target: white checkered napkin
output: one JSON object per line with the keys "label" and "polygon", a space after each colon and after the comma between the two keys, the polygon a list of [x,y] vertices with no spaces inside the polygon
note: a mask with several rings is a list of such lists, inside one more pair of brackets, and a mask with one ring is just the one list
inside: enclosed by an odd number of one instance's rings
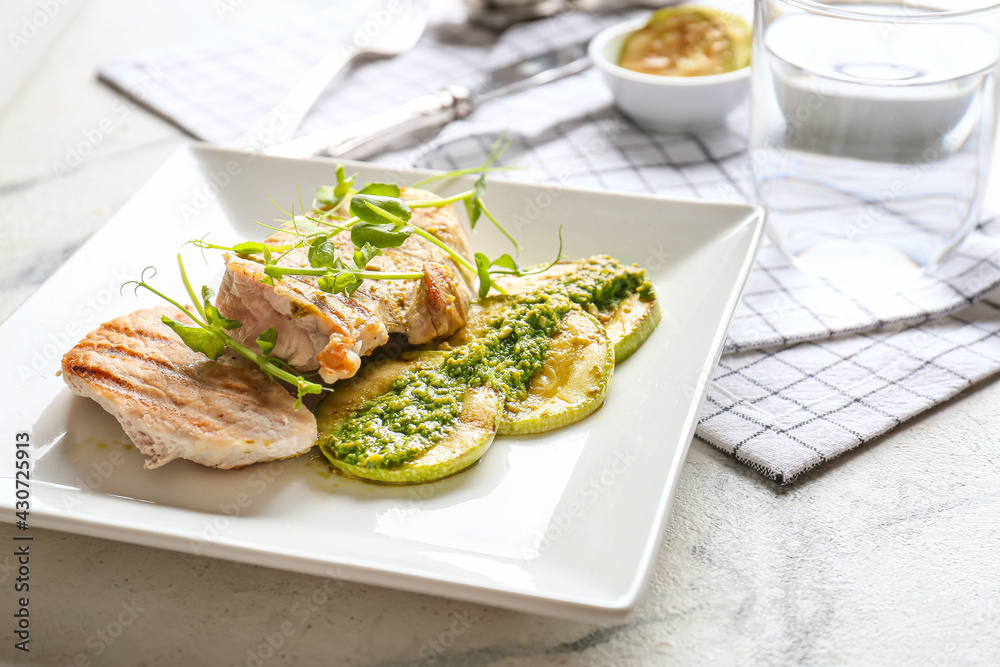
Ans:
{"label": "white checkered napkin", "polygon": [[[337,44],[350,42],[352,28],[364,21],[363,3],[338,3],[336,10],[310,12],[308,16],[290,17],[279,25],[216,36],[212,41],[198,44],[181,44],[168,48],[143,51],[106,62],[99,67],[99,76],[103,81],[127,94],[198,138],[220,143],[231,143],[279,102],[312,66]],[[160,73],[162,78],[157,85],[144,88],[141,83],[149,70]]]}
{"label": "white checkered napkin", "polygon": [[[775,480],[788,483],[805,471],[870,439],[1000,369],[1000,291],[969,307],[1000,283],[1000,222],[990,221],[978,230],[930,276],[897,293],[853,292],[795,270],[773,246],[764,246],[736,317],[697,434]],[[409,165],[447,170],[481,163],[497,135],[506,131],[515,144],[508,154],[531,168],[495,175],[574,187],[732,200],[753,198],[745,136],[746,108],[732,115],[728,129],[703,136],[650,136],[617,113],[596,71],[589,72],[491,102],[423,146],[378,157],[377,161],[393,166]],[[157,66],[167,74],[163,84],[143,97],[144,102],[198,136],[226,142],[236,138],[283,97],[299,78],[329,47],[333,32],[313,17],[297,31],[279,29],[254,39],[236,38],[207,47],[183,47],[121,59],[102,68],[102,76],[127,91],[140,84],[147,68]],[[500,39],[444,21],[431,26],[419,45],[403,56],[366,64],[346,72],[318,103],[302,128],[303,134],[355,119],[437,89],[470,72],[588,37],[618,18],[571,14],[510,29]]]}
{"label": "white checkered napkin", "polygon": [[802,473],[886,432],[915,415],[949,398],[1000,369],[1000,289],[972,306],[915,327],[886,327],[879,331],[796,344],[789,347],[744,351],[723,356],[717,368],[697,431],[699,436],[779,483],[791,483]]}
{"label": "white checkered napkin", "polygon": [[[233,142],[284,98],[299,81],[329,50],[354,42],[356,28],[364,23],[371,5],[364,3],[338,4],[336,8],[287,19],[284,23],[258,30],[235,33],[206,44],[184,44],[141,52],[103,63],[98,70],[101,80],[128,94],[138,90],[137,100],[199,139],[226,144]],[[364,118],[466,78],[483,69],[497,67],[552,48],[584,41],[603,28],[633,13],[600,16],[572,14],[530,24],[497,37],[494,33],[458,22],[462,17],[432,3],[431,23],[417,46],[404,54],[388,59],[368,59],[346,68],[314,106],[298,131],[300,136]],[[153,88],[142,89],[142,81],[150,70],[163,73],[163,81]]]}
{"label": "white checkered napkin", "polygon": [[918,323],[967,307],[1000,285],[1000,220],[993,218],[983,224],[930,275],[909,284],[901,291],[878,290],[868,286],[835,285],[823,279],[795,269],[775,245],[766,244],[761,250],[730,330],[725,352],[789,344],[806,340],[816,340],[840,334],[877,329],[890,325]]}

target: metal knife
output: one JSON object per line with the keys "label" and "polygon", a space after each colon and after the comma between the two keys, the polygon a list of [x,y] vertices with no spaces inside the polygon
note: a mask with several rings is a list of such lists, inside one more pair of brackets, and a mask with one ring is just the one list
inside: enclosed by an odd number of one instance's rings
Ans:
{"label": "metal knife", "polygon": [[450,85],[440,91],[413,100],[400,106],[362,120],[272,146],[262,150],[265,154],[289,157],[306,157],[318,155],[361,159],[392,149],[404,148],[438,131],[449,122],[466,117],[481,104],[496,98],[559,79],[582,71],[590,65],[586,54],[587,43],[580,43],[544,53],[480,75],[467,83]]}

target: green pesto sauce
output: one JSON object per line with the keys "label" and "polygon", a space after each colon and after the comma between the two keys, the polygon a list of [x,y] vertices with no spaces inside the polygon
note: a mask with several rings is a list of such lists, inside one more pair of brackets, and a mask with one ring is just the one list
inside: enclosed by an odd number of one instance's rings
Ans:
{"label": "green pesto sauce", "polygon": [[528,383],[545,362],[552,337],[564,315],[574,306],[565,295],[534,292],[522,296],[496,320],[477,338],[451,351],[444,361],[443,368],[446,373],[470,386],[489,384],[505,394],[510,400],[520,400],[526,395]]}
{"label": "green pesto sauce", "polygon": [[626,266],[609,257],[595,257],[580,262],[577,269],[556,279],[537,290],[523,295],[478,338],[452,351],[444,363],[445,372],[471,386],[490,384],[505,394],[509,400],[521,400],[526,396],[528,384],[545,362],[551,339],[561,320],[575,305],[586,309],[591,306],[599,310],[610,308],[634,293],[639,293],[641,299],[648,301],[655,298],[652,286],[644,271],[635,266]]}
{"label": "green pesto sauce", "polygon": [[545,363],[551,340],[562,318],[575,306],[606,310],[635,292],[645,301],[654,299],[653,289],[643,270],[606,257],[583,260],[579,269],[553,280],[535,291],[523,294],[476,339],[449,352],[440,367],[407,372],[395,381],[386,394],[365,403],[330,440],[329,444],[338,459],[350,464],[368,467],[390,467],[418,458],[454,430],[466,388],[489,384],[512,400],[524,399],[529,382]]}
{"label": "green pesto sauce", "polygon": [[624,265],[612,258],[604,256],[580,260],[580,268],[555,280],[552,284],[544,287],[539,291],[564,294],[572,301],[585,309],[591,304],[599,310],[606,310],[634,293],[638,293],[641,299],[648,302],[656,299],[652,284],[646,276],[645,271],[634,265]]}
{"label": "green pesto sauce", "polygon": [[393,383],[387,393],[366,403],[351,419],[347,420],[331,443],[338,458],[349,464],[367,467],[386,467],[413,459],[429,449],[452,430],[456,419],[460,413],[466,387],[436,368],[406,372]]}

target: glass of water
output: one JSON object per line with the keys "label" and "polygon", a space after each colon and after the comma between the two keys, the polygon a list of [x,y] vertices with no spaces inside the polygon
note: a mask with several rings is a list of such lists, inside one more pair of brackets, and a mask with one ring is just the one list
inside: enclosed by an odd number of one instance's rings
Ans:
{"label": "glass of water", "polygon": [[889,284],[904,282],[928,272],[977,225],[992,151],[997,107],[997,73],[1000,56],[1000,5],[996,1],[950,0],[946,11],[914,2],[826,2],[818,0],[757,0],[754,43],[750,150],[759,202],[768,209],[768,233],[799,268],[834,280]]}

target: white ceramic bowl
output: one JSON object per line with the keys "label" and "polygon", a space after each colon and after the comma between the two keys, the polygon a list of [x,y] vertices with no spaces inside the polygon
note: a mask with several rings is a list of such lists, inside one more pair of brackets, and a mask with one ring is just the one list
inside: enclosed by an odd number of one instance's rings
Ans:
{"label": "white ceramic bowl", "polygon": [[637,19],[614,25],[599,33],[589,44],[588,53],[592,62],[601,72],[619,108],[641,126],[652,131],[669,133],[706,131],[721,126],[729,114],[748,97],[750,85],[750,66],[722,74],[685,77],[662,76],[637,72],[617,66],[626,37],[646,25],[648,19]]}

